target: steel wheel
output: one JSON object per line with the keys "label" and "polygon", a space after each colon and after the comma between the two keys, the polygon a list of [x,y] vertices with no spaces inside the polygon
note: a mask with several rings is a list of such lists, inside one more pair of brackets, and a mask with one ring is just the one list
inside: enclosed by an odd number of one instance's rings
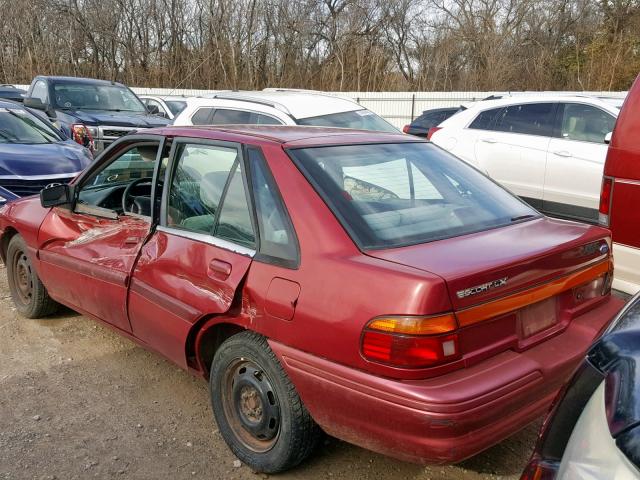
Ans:
{"label": "steel wheel", "polygon": [[33,299],[34,288],[32,267],[29,260],[24,251],[18,250],[14,254],[12,271],[14,284],[16,287],[16,298],[24,305],[29,305]]}
{"label": "steel wheel", "polygon": [[40,318],[55,312],[58,306],[57,302],[50,298],[46,289],[40,280],[33,266],[29,257],[26,243],[20,235],[16,234],[10,240],[7,248],[6,255],[7,278],[11,295],[17,311],[23,316],[29,318]]}
{"label": "steel wheel", "polygon": [[269,451],[277,441],[281,423],[280,416],[280,409],[276,393],[269,378],[263,370],[252,361],[240,358],[230,364],[227,368],[225,374],[225,385],[222,397],[224,410],[234,434],[247,449],[257,453],[263,453]]}

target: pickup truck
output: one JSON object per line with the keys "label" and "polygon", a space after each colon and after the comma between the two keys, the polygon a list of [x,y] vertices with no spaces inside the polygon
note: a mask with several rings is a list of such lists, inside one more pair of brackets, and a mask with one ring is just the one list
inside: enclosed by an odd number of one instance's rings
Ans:
{"label": "pickup truck", "polygon": [[70,138],[91,150],[94,154],[98,154],[117,139],[135,130],[166,126],[170,121],[151,112],[129,88],[120,83],[96,79],[52,76],[36,76],[31,84],[24,99],[25,106],[44,112],[48,118],[52,122]]}

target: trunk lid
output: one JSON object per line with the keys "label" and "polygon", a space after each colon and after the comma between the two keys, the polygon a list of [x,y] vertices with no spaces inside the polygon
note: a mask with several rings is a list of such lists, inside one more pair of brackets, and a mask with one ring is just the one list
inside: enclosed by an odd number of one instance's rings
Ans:
{"label": "trunk lid", "polygon": [[609,249],[603,246],[610,233],[603,228],[541,217],[537,219],[481,232],[423,244],[384,250],[368,250],[366,254],[377,258],[412,267],[438,275],[445,280],[453,308],[458,311],[540,285],[605,259],[609,256]]}

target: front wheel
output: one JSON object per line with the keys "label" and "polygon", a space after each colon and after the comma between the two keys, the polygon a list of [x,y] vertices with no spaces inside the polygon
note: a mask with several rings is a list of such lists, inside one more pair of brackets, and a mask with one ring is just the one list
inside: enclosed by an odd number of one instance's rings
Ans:
{"label": "front wheel", "polygon": [[23,238],[18,234],[12,237],[7,248],[6,263],[8,282],[11,295],[17,311],[23,316],[29,318],[40,318],[56,312],[58,305],[49,295],[33,267],[27,252],[27,247]]}
{"label": "front wheel", "polygon": [[292,468],[307,458],[317,444],[321,432],[304,406],[294,387],[264,337],[254,332],[246,331],[231,337],[220,346],[213,360],[210,377],[210,387],[213,410],[220,432],[227,444],[236,456],[255,471],[269,473],[276,473]]}

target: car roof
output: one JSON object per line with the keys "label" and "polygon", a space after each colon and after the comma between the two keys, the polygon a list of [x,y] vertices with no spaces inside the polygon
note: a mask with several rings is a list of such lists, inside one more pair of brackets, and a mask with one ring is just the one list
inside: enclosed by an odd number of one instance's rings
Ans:
{"label": "car roof", "polygon": [[108,85],[112,85],[125,86],[118,82],[106,80],[81,77],[55,76],[38,76],[37,79],[50,80],[54,82],[58,82],[82,84],[93,84]]}
{"label": "car roof", "polygon": [[190,101],[200,106],[210,105],[215,106],[216,99],[243,102],[252,102],[272,107],[298,119],[308,118],[325,115],[365,109],[352,100],[320,92],[296,90],[269,89],[261,91],[221,91],[210,94],[205,97],[196,98]]}
{"label": "car roof", "polygon": [[223,140],[238,142],[246,142],[248,137],[259,143],[272,143],[279,144],[289,147],[302,147],[341,144],[376,143],[422,142],[420,139],[399,133],[381,132],[329,127],[268,125],[225,125],[223,126],[170,126],[154,129],[144,130],[144,134],[156,134],[168,136],[177,136]]}
{"label": "car roof", "polygon": [[518,94],[486,100],[479,101],[468,107],[469,110],[487,110],[493,108],[516,104],[527,103],[554,102],[566,102],[571,101],[581,103],[587,103],[604,107],[611,111],[614,107],[609,103],[604,101],[597,97],[589,95],[569,94]]}

